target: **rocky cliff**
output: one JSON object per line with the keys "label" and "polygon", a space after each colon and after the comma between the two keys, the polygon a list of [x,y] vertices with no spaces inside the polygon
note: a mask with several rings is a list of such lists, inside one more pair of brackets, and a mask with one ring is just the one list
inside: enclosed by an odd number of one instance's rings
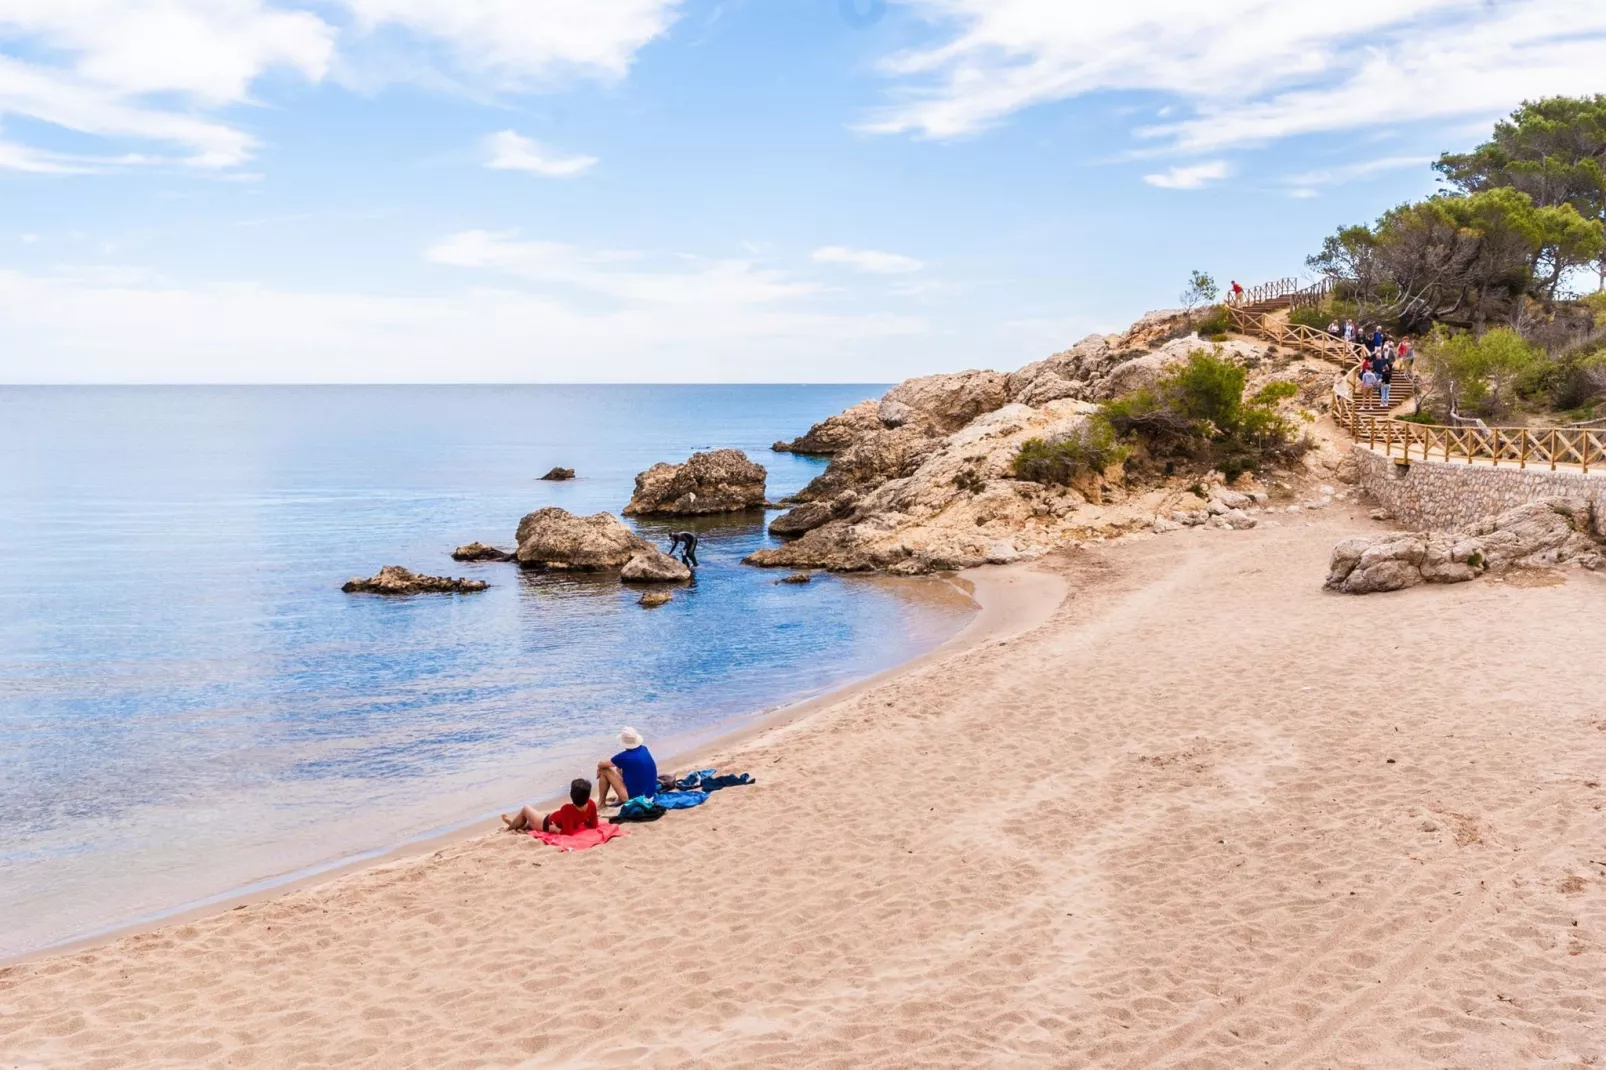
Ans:
{"label": "rocky cliff", "polygon": [[[1091,476],[1072,488],[1018,480],[1011,465],[1024,441],[1074,433],[1102,401],[1151,384],[1195,350],[1212,346],[1189,332],[1181,312],[1150,313],[1122,335],[1090,336],[1070,349],[1012,372],[970,371],[912,379],[898,385],[877,402],[865,402],[815,425],[805,436],[776,448],[831,456],[829,467],[788,503],[794,507],[771,524],[772,535],[799,536],[785,545],[751,554],[748,563],[764,567],[819,568],[842,571],[877,569],[912,574],[1014,560],[1085,538],[1148,527],[1186,506],[1178,486],[1128,487],[1117,472]],[[1256,372],[1282,362],[1272,346],[1235,339],[1216,348]]]}

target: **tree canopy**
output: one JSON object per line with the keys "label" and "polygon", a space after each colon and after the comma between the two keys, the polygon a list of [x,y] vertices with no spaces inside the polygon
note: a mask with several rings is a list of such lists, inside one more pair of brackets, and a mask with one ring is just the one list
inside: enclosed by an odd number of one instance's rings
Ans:
{"label": "tree canopy", "polygon": [[1525,104],[1496,127],[1493,139],[1464,154],[1445,154],[1435,166],[1452,190],[1392,209],[1372,225],[1348,225],[1325,240],[1321,251],[1307,259],[1308,266],[1340,283],[1363,317],[1397,317],[1419,328],[1433,322],[1454,322],[1481,330],[1493,317],[1515,313],[1526,296],[1553,306],[1574,270],[1593,265],[1606,283],[1606,95],[1587,98],[1551,98]]}

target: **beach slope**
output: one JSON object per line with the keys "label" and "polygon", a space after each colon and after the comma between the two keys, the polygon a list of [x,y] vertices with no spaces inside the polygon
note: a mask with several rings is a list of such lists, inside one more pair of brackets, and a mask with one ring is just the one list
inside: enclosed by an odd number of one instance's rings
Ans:
{"label": "beach slope", "polygon": [[1073,552],[1035,564],[1070,592],[1045,625],[934,657],[783,727],[732,745],[721,762],[759,779],[594,851],[566,856],[512,834],[471,841],[222,914],[0,971],[0,1062],[42,1066],[617,1067],[1384,1067],[1593,1065],[1606,1059],[1606,721],[1601,579],[1578,573],[1351,598],[1320,590],[1333,542],[1369,525],[1338,510],[1241,533],[1200,529]]}

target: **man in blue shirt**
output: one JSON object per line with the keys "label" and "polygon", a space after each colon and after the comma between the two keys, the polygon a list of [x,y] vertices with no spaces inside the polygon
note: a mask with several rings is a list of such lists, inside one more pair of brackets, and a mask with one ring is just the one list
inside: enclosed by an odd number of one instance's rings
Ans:
{"label": "man in blue shirt", "polygon": [[625,749],[611,758],[598,763],[597,782],[602,787],[598,805],[608,806],[610,789],[620,804],[631,798],[641,796],[652,797],[659,791],[656,761],[644,745],[643,736],[633,728],[627,726],[620,731],[619,740]]}

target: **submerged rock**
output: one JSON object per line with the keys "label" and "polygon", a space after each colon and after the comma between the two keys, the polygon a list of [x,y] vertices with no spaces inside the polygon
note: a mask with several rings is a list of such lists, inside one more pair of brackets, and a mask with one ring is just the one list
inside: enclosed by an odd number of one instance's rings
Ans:
{"label": "submerged rock", "polygon": [[812,583],[812,574],[808,572],[797,572],[786,576],[776,582],[779,584],[796,585],[806,585]]}
{"label": "submerged rock", "polygon": [[543,481],[567,481],[576,478],[576,471],[571,468],[555,467],[539,478]]}
{"label": "submerged rock", "polygon": [[403,567],[391,565],[382,567],[376,575],[366,579],[354,578],[342,586],[343,591],[349,593],[371,593],[391,595],[399,595],[421,593],[468,593],[486,590],[488,584],[483,581],[458,578],[429,576],[415,573]]}
{"label": "submerged rock", "polygon": [[479,542],[475,542],[467,545],[458,547],[451,555],[454,560],[467,562],[482,561],[509,561],[514,560],[515,554]]}
{"label": "submerged rock", "polygon": [[527,515],[520,521],[516,535],[518,546],[516,557],[521,566],[528,568],[581,571],[607,571],[620,568],[636,555],[654,549],[651,544],[628,528],[617,518],[606,512],[584,517],[578,517],[559,507],[547,507]]}
{"label": "submerged rock", "polygon": [[643,594],[637,604],[646,608],[655,608],[667,604],[673,600],[673,596],[670,592],[661,590],[653,590]]}
{"label": "submerged rock", "polygon": [[653,583],[682,582],[692,579],[692,569],[678,559],[655,549],[650,549],[634,556],[625,564],[621,572],[621,581],[633,583]]}
{"label": "submerged rock", "polygon": [[659,515],[703,515],[744,511],[764,507],[767,470],[753,462],[739,449],[722,449],[694,454],[681,465],[661,463],[636,476],[634,493],[623,513],[628,516]]}
{"label": "submerged rock", "polygon": [[1325,588],[1350,594],[1365,594],[1399,590],[1425,583],[1455,583],[1471,581],[1486,572],[1574,563],[1590,569],[1606,568],[1606,551],[1592,533],[1596,528],[1590,504],[1582,499],[1555,498],[1527,504],[1480,523],[1460,534],[1426,532],[1353,537],[1341,541],[1334,549]]}

